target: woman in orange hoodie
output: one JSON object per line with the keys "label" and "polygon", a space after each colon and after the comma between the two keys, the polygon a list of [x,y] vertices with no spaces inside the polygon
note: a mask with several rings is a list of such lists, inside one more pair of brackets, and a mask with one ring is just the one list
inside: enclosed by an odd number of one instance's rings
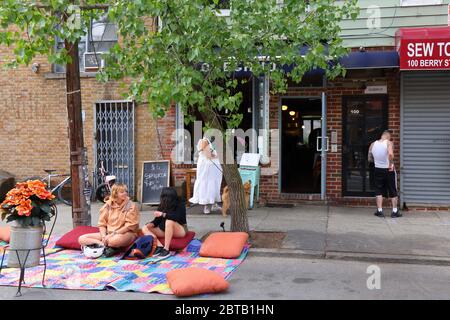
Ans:
{"label": "woman in orange hoodie", "polygon": [[105,204],[100,210],[100,214],[98,226],[101,232],[97,233],[93,233],[84,235],[79,238],[79,243],[82,247],[96,244],[105,246],[104,256],[108,257],[113,255],[118,252],[120,248],[125,248],[129,246],[136,240],[139,227],[140,214],[138,208],[129,198],[126,185],[122,184],[115,184],[112,188],[110,197]]}

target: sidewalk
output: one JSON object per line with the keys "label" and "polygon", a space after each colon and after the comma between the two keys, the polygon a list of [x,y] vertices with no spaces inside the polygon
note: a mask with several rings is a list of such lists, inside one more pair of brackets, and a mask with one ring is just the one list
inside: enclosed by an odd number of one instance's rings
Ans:
{"label": "sidewalk", "polygon": [[[302,205],[291,208],[257,208],[248,211],[250,229],[257,231],[282,231],[287,233],[281,249],[252,248],[250,255],[267,256],[283,256],[390,262],[441,265],[450,265],[450,212],[403,212],[403,218],[392,219],[388,215],[385,219],[374,216],[372,208],[332,207],[312,205]],[[230,217],[224,218],[218,211],[208,215],[204,215],[200,206],[188,207],[188,220],[189,228],[197,233],[196,237],[201,237],[209,231],[221,231],[220,223],[225,220],[225,228],[229,231]],[[54,233],[61,234],[71,230],[72,226],[70,207],[59,205],[59,215]],[[141,212],[141,225],[152,220],[152,207],[144,206]],[[95,202],[92,206],[92,222],[94,226],[98,220],[98,210],[101,206]]]}

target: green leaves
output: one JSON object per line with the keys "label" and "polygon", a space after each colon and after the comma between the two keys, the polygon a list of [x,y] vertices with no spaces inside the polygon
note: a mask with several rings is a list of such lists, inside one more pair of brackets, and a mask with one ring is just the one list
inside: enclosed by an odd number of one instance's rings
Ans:
{"label": "green leaves", "polygon": [[[264,73],[271,79],[271,93],[282,93],[286,91],[286,74],[279,69],[282,64],[295,65],[291,75],[294,80],[300,80],[307,70],[319,67],[324,68],[331,79],[345,72],[340,66],[331,63],[330,58],[335,60],[346,53],[340,38],[340,20],[345,19],[355,19],[359,13],[356,0],[335,1],[331,0],[285,0],[280,7],[275,0],[233,1],[231,16],[226,18],[218,15],[219,1],[191,0],[84,0],[85,5],[110,3],[108,18],[117,24],[120,39],[107,56],[107,68],[97,75],[97,80],[105,82],[114,80],[127,79],[127,96],[141,102],[148,102],[150,112],[156,117],[163,117],[172,104],[177,103],[190,110],[208,110],[218,114],[228,110],[227,117],[221,117],[223,126],[233,127],[238,126],[241,118],[238,112],[242,97],[234,92],[237,84],[233,71],[239,67],[246,67],[256,75]],[[50,63],[64,64],[70,62],[65,49],[55,52],[55,38],[74,43],[84,35],[91,19],[99,18],[105,12],[101,10],[82,10],[78,13],[71,0],[43,0],[39,2],[47,8],[37,8],[34,2],[3,0],[0,9],[0,44],[14,47],[15,59],[7,65],[29,64],[37,55],[46,55]],[[308,45],[309,51],[304,57],[300,56],[300,48]],[[64,19],[62,13],[68,10],[69,18]],[[278,69],[273,68],[272,63],[277,63]],[[157,16],[160,23],[155,25]]]}
{"label": "green leaves", "polygon": [[[312,0],[308,3],[302,0],[285,0],[283,6],[277,6],[276,0],[242,1],[233,1],[232,14],[229,20],[218,16],[216,11],[218,0],[207,6],[203,0],[128,1],[116,1],[110,15],[118,24],[122,37],[122,45],[114,49],[111,54],[120,63],[108,66],[103,79],[115,79],[131,77],[130,96],[146,96],[151,112],[158,117],[163,116],[172,103],[178,103],[188,110],[196,109],[202,111],[211,110],[218,114],[228,110],[224,125],[232,128],[238,126],[242,118],[237,111],[242,99],[242,95],[233,93],[237,83],[231,71],[240,66],[249,67],[255,74],[266,73],[272,81],[272,93],[283,93],[286,89],[286,74],[279,69],[272,69],[272,64],[261,64],[260,56],[268,56],[271,62],[296,65],[291,75],[298,80],[310,69],[318,67],[326,69],[329,76],[334,77],[342,73],[343,69],[330,63],[329,57],[337,58],[345,52],[339,39],[339,23],[341,19],[354,17],[357,13],[356,0],[337,1],[327,0]],[[157,31],[147,18],[159,16],[163,27]],[[305,44],[309,45],[310,52],[301,58],[299,51]],[[192,115],[187,115],[186,122],[192,121]]]}
{"label": "green leaves", "polygon": [[199,54],[199,50],[198,48],[194,48],[190,50],[187,55],[188,61],[191,62],[198,58]]}
{"label": "green leaves", "polygon": [[[95,14],[91,12],[80,11],[78,7],[72,5],[72,1],[68,0],[45,0],[37,2],[44,7],[38,7],[35,1],[23,1],[3,0],[0,9],[0,44],[8,46],[14,46],[13,52],[15,60],[7,65],[12,68],[20,64],[29,64],[37,55],[46,55],[49,59],[49,63],[65,63],[69,62],[66,51],[57,54],[54,52],[55,44],[55,39],[58,38],[62,41],[67,40],[73,44],[83,36],[91,18],[100,16],[104,12],[97,10]],[[84,1],[85,4],[94,3],[99,4],[107,2],[103,0],[94,1]],[[67,12],[68,18],[64,20],[61,12]]]}

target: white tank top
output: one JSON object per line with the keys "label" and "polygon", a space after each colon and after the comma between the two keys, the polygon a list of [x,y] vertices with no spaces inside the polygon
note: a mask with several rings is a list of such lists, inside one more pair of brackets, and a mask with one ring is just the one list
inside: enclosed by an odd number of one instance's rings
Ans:
{"label": "white tank top", "polygon": [[377,168],[381,168],[385,169],[389,168],[389,159],[388,146],[388,142],[387,140],[381,141],[376,140],[378,141],[375,141],[372,147],[372,152],[371,150],[374,160],[376,169]]}

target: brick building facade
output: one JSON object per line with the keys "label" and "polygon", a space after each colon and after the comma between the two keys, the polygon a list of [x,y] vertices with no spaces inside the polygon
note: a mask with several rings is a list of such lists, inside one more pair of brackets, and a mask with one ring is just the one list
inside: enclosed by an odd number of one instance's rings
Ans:
{"label": "brick building facade", "polygon": [[[44,169],[55,169],[57,173],[69,173],[69,156],[66,99],[65,100],[65,78],[63,74],[55,74],[45,58],[33,61],[40,64],[39,73],[33,73],[30,67],[21,67],[15,70],[0,70],[0,108],[2,116],[0,123],[0,151],[3,156],[0,159],[0,168],[14,174],[17,179],[33,176],[46,176]],[[81,83],[82,101],[84,117],[83,125],[85,145],[88,151],[88,163],[90,172],[94,172],[94,113],[95,103],[99,101],[117,101],[123,100],[118,83],[100,84],[95,78],[95,74],[82,73]],[[158,157],[155,122],[144,104],[135,106],[135,188],[139,194],[141,163]],[[0,55],[2,59],[8,55],[10,51],[6,48],[0,48]]]}
{"label": "brick building facade", "polygon": [[[349,71],[346,77],[324,82],[317,86],[291,86],[285,94],[268,96],[265,111],[269,130],[283,130],[282,106],[287,97],[302,99],[309,97],[319,98],[325,93],[327,109],[326,115],[328,139],[335,138],[334,147],[327,152],[325,188],[327,202],[356,205],[368,205],[374,203],[369,188],[370,173],[363,157],[368,145],[355,147],[349,153],[349,129],[345,124],[348,119],[349,102],[360,101],[367,104],[385,101],[385,117],[372,133],[365,132],[366,138],[374,139],[374,132],[384,128],[392,129],[395,147],[395,163],[400,175],[407,171],[407,176],[398,177],[401,204],[405,191],[412,203],[417,199],[430,204],[417,207],[421,209],[448,209],[448,190],[441,191],[442,181],[450,181],[450,176],[445,163],[441,159],[447,150],[444,144],[439,153],[423,167],[417,169],[417,162],[427,162],[402,146],[415,138],[416,123],[429,104],[425,92],[418,108],[404,93],[416,90],[419,80],[422,88],[427,88],[443,99],[434,105],[434,119],[449,117],[445,87],[450,78],[448,70],[444,70],[429,81],[426,72],[414,74],[399,70],[395,33],[399,28],[421,26],[447,26],[447,6],[450,0],[444,0],[440,5],[429,5],[424,2],[416,5],[390,0],[382,4],[380,27],[376,30],[369,24],[372,2],[360,1],[361,12],[356,21],[344,21],[342,25],[342,36],[345,46],[351,48],[354,54],[346,67]],[[68,172],[69,164],[67,137],[67,118],[65,94],[65,81],[61,74],[52,73],[53,69],[44,59],[35,59],[40,65],[39,73],[33,73],[30,67],[21,67],[16,70],[0,70],[1,122],[0,168],[15,174],[19,178],[44,174],[43,169],[55,169],[59,172]],[[180,122],[176,106],[172,107],[163,120],[153,121],[145,105],[136,105],[134,123],[134,188],[138,200],[142,162],[146,160],[171,159],[177,143],[172,140],[172,134]],[[281,173],[283,161],[288,155],[282,148],[282,137],[271,140],[270,166],[262,166],[260,197],[262,203],[293,203],[322,201],[321,193],[316,190],[287,192],[283,190],[283,177]],[[81,82],[84,116],[85,144],[87,148],[90,172],[94,171],[96,157],[94,129],[96,113],[94,105],[100,101],[113,102],[122,99],[117,83],[105,85],[97,83],[93,74],[83,74]],[[427,182],[431,193],[441,193],[437,203],[432,199],[419,199],[420,186],[413,177],[419,172]],[[185,178],[183,170],[194,165],[171,163],[171,185],[180,186]],[[439,140],[435,137],[421,140],[419,146],[423,150],[434,141],[439,144],[446,141],[447,130],[441,128]],[[362,192],[349,189],[350,182],[362,180]],[[0,60],[7,61],[9,49],[0,47]],[[428,133],[433,124],[431,120],[421,130]],[[397,58],[397,64],[383,63],[393,57]],[[371,92],[368,87],[379,87],[380,92]],[[436,167],[432,174],[426,173],[429,167]],[[289,170],[295,171],[298,166],[290,166]],[[404,120],[413,119],[405,126]],[[412,181],[405,189],[405,182]],[[374,101],[368,101],[369,97],[374,97]],[[386,21],[396,22],[384,25]]]}
{"label": "brick building facade", "polygon": [[[269,117],[270,129],[280,129],[280,112],[282,96],[291,98],[298,97],[318,97],[325,91],[327,108],[327,127],[328,135],[334,131],[337,135],[337,152],[328,152],[327,159],[326,198],[327,202],[332,203],[358,205],[368,205],[373,203],[373,196],[345,196],[342,189],[343,185],[342,178],[343,173],[342,160],[342,141],[343,97],[363,97],[368,96],[361,87],[363,83],[371,84],[372,79],[358,77],[354,78],[350,76],[326,82],[325,86],[311,88],[289,87],[286,93],[282,95],[271,95],[269,99]],[[260,185],[260,193],[261,203],[284,204],[288,203],[292,204],[304,202],[322,202],[320,193],[310,192],[306,193],[296,192],[287,193],[280,190],[279,152],[278,139],[270,142],[276,144],[271,150],[271,168],[276,170],[267,170],[262,166]],[[387,127],[393,131],[393,141],[396,146],[395,153],[397,167],[399,167],[399,148],[400,142],[399,138],[400,116],[400,77],[398,69],[383,69],[383,76],[378,78],[373,83],[387,86],[387,93],[380,95],[387,98]],[[171,138],[171,133],[176,127],[176,110],[175,105],[163,120],[157,122],[163,137],[163,154],[165,159],[169,159],[176,144]],[[190,164],[172,164],[172,184],[179,185],[184,181],[185,177],[182,170],[195,166]],[[386,52],[393,48],[385,48]]]}

